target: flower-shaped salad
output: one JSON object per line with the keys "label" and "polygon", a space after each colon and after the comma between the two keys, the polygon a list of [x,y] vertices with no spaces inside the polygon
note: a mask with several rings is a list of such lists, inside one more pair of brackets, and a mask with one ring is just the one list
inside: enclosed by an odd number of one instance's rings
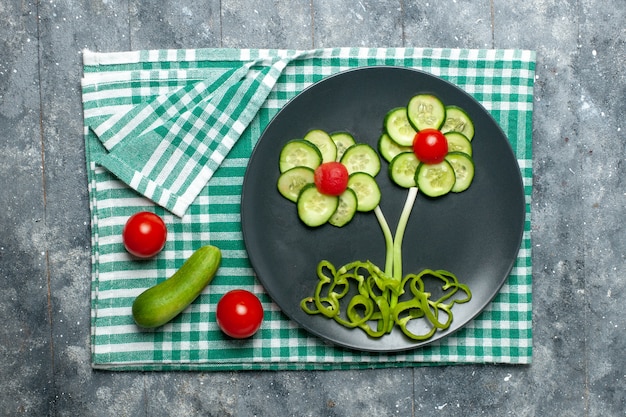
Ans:
{"label": "flower-shaped salad", "polygon": [[[385,115],[383,132],[378,142],[378,151],[389,164],[389,175],[396,184],[409,190],[393,236],[379,205],[381,192],[374,178],[382,167],[377,151],[367,144],[356,144],[352,136],[345,133],[329,134],[321,130],[311,130],[303,138],[287,142],[281,150],[278,189],[284,197],[296,203],[300,219],[309,226],[319,226],[328,223],[339,227],[348,223],[357,211],[374,211],[384,237],[386,249],[384,270],[369,261],[351,261],[337,268],[327,260],[320,261],[317,268],[318,281],[313,295],[301,300],[301,308],[308,314],[321,314],[348,328],[360,328],[370,337],[378,338],[393,331],[396,326],[410,339],[420,341],[428,340],[439,330],[447,330],[453,321],[453,304],[469,302],[472,296],[469,287],[461,283],[454,274],[444,270],[424,270],[418,274],[403,274],[402,244],[406,226],[419,190],[426,195],[436,198],[451,192],[461,192],[468,188],[474,176],[471,141],[474,134],[473,123],[465,111],[455,106],[444,106],[440,99],[430,94],[418,94],[410,99],[406,106],[392,109]],[[436,278],[442,282],[436,291],[444,295],[433,297],[422,277]],[[358,290],[348,290],[351,282]]]}
{"label": "flower-shaped salad", "polygon": [[456,106],[445,106],[438,97],[427,94],[420,94],[413,97],[406,106],[393,109],[388,112],[384,121],[385,130],[380,138],[378,146],[381,154],[390,164],[389,171],[392,179],[397,185],[407,188],[418,187],[422,193],[431,197],[437,197],[451,192],[460,192],[466,190],[470,185],[474,176],[474,164],[472,158],[472,147],[471,143],[474,133],[473,123],[464,110]]}
{"label": "flower-shaped salad", "polygon": [[344,132],[330,134],[322,130],[317,129],[309,131],[302,139],[295,139],[286,143],[280,154],[279,167],[281,172],[277,184],[278,190],[285,198],[296,203],[299,217],[307,226],[316,227],[328,223],[340,227],[350,222],[357,211],[362,212],[373,211],[378,205],[381,198],[381,192],[374,178],[379,173],[381,165],[378,155],[372,147],[363,143],[357,144],[351,134]]}

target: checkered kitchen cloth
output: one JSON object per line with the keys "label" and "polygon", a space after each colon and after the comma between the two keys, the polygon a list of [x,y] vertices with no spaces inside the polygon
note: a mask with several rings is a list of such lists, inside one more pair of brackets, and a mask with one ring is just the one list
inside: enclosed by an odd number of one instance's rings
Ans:
{"label": "checkered kitchen cloth", "polygon": [[[232,49],[158,50],[111,53],[84,52],[83,104],[92,233],[92,259],[91,322],[92,366],[99,369],[136,370],[230,370],[353,369],[447,363],[530,363],[532,358],[530,204],[532,181],[532,117],[535,53],[523,50],[479,50],[400,48],[340,48],[305,51]],[[306,87],[334,73],[356,67],[375,65],[403,66],[420,69],[451,81],[468,92],[489,110],[509,138],[519,162],[526,193],[526,227],[517,261],[505,286],[486,310],[461,331],[421,349],[395,354],[374,354],[341,349],[312,336],[285,317],[259,286],[247,258],[240,225],[240,198],[243,178],[252,149],[266,125],[282,106]],[[224,260],[216,278],[184,313],[158,330],[141,331],[132,323],[131,306],[135,297],[145,289],[172,275],[196,248],[209,243],[221,248]],[[223,294],[233,288],[246,288],[259,296],[266,311],[264,325],[252,339],[234,340],[224,337],[215,324],[215,305]],[[154,211],[166,220],[169,235],[165,250],[153,260],[133,261],[122,247],[121,231],[128,216],[140,210]]]}

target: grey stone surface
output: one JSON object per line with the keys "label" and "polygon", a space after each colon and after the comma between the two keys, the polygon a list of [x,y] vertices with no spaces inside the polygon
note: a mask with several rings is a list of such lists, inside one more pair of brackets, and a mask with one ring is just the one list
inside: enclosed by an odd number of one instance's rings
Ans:
{"label": "grey stone surface", "polygon": [[527,375],[521,376],[523,382],[533,394],[528,400],[533,415],[556,415],[571,416],[582,415],[587,408],[588,398],[583,392],[565,389],[564,386],[586,386],[587,380],[588,364],[584,354],[586,341],[584,331],[588,318],[585,309],[585,243],[581,236],[582,225],[587,214],[581,199],[585,196],[582,188],[583,168],[576,145],[586,139],[580,136],[577,104],[580,94],[575,68],[580,54],[578,29],[580,17],[575,3],[532,2],[517,2],[509,8],[495,7],[494,12],[494,45],[501,48],[520,47],[537,50],[537,68],[533,139],[534,190],[532,207],[534,330],[534,364]]}
{"label": "grey stone surface", "polygon": [[46,414],[55,389],[52,360],[52,346],[49,314],[48,247],[46,232],[46,215],[44,207],[40,121],[40,83],[38,69],[37,14],[16,1],[0,7],[0,20],[4,23],[0,28],[0,175],[2,179],[0,203],[3,208],[0,226],[2,230],[0,240],[0,319],[0,373],[2,381],[0,410],[8,415],[17,414]]}
{"label": "grey stone surface", "polygon": [[149,2],[133,0],[129,0],[129,23],[125,28],[130,34],[131,49],[145,49],[188,48],[214,47],[221,46],[222,30],[221,21],[223,16],[219,5],[225,2],[214,0],[201,2],[190,0],[166,2]]}
{"label": "grey stone surface", "polygon": [[275,48],[277,44],[288,49],[307,49],[313,47],[312,35],[313,27],[312,6],[310,0],[276,1],[251,0],[243,2],[236,0],[221,1],[221,31],[222,35],[221,46],[229,48]]}
{"label": "grey stone surface", "polygon": [[[0,108],[0,174],[2,181],[0,227],[0,317],[0,415],[67,416],[284,416],[436,415],[441,416],[626,416],[626,321],[621,308],[626,294],[624,220],[626,213],[625,159],[626,69],[626,6],[622,0],[535,0],[520,2],[454,0],[380,1],[250,1],[234,0],[141,2],[136,0],[51,0],[44,2],[4,0],[0,8]],[[300,48],[360,45],[535,49],[538,53],[533,139],[535,172],[532,223],[534,278],[534,364],[527,366],[474,365],[336,372],[170,372],[94,372],[89,365],[90,238],[80,95],[81,49],[112,51],[151,48],[218,47]]]}
{"label": "grey stone surface", "polygon": [[624,220],[626,197],[625,170],[626,102],[626,76],[623,69],[626,58],[626,7],[601,9],[589,1],[582,1],[581,6],[579,61],[576,66],[577,77],[580,84],[577,113],[580,127],[579,153],[581,157],[581,170],[585,170],[582,203],[587,210],[583,225],[585,252],[585,309],[587,317],[585,332],[589,388],[589,409],[601,415],[618,415],[626,413],[626,362],[622,353],[626,351],[626,317],[619,311],[626,293]]}
{"label": "grey stone surface", "polygon": [[392,47],[403,46],[403,35],[402,6],[400,2],[387,0],[380,1],[374,0],[318,0],[312,2],[313,8],[313,39],[315,47],[367,46],[372,47]]}
{"label": "grey stone surface", "polygon": [[[141,375],[95,373],[89,368],[90,358],[89,328],[90,301],[90,237],[84,147],[80,135],[83,129],[81,119],[80,79],[82,75],[81,51],[85,48],[113,51],[130,48],[127,2],[52,2],[30,5],[33,14],[38,16],[38,32],[39,68],[41,81],[40,94],[41,146],[44,150],[45,162],[42,173],[46,185],[39,191],[45,198],[46,249],[48,256],[47,277],[49,288],[50,353],[53,372],[51,379],[52,390],[46,398],[46,408],[23,415],[71,416],[138,415],[145,409],[145,398]],[[4,409],[20,398],[11,398]]]}
{"label": "grey stone surface", "polygon": [[404,46],[454,48],[493,48],[492,18],[491,1],[485,0],[461,0],[447,1],[443,8],[441,3],[433,0],[419,0],[402,2],[403,17],[403,30],[405,42]]}

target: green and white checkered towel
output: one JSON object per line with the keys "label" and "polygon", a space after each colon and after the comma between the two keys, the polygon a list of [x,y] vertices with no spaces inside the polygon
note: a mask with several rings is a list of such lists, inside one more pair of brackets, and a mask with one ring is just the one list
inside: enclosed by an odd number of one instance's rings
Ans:
{"label": "green and white checkered towel", "polygon": [[[94,368],[126,370],[226,370],[349,369],[406,366],[443,363],[530,363],[532,358],[530,204],[532,181],[532,115],[535,56],[533,51],[405,48],[340,48],[305,51],[232,49],[159,50],[111,53],[84,52],[83,102],[92,232],[92,261],[91,324],[92,364]],[[497,297],[480,316],[459,332],[424,348],[396,354],[375,354],[352,351],[332,346],[313,336],[285,317],[260,286],[249,263],[242,238],[239,209],[242,183],[250,153],[264,128],[281,107],[306,87],[334,73],[358,66],[385,65],[417,68],[449,80],[475,97],[495,118],[509,138],[519,162],[526,193],[526,225],[521,248],[511,275]],[[140,331],[135,325],[130,312],[133,299],[145,289],[172,275],[196,248],[209,243],[221,248],[224,261],[214,281],[184,313],[158,330]],[[259,296],[266,311],[263,327],[252,339],[232,340],[222,335],[215,322],[215,305],[222,295],[232,288],[246,288]],[[169,231],[165,249],[153,260],[133,261],[122,245],[121,232],[127,217],[140,210],[154,211],[165,219]]]}

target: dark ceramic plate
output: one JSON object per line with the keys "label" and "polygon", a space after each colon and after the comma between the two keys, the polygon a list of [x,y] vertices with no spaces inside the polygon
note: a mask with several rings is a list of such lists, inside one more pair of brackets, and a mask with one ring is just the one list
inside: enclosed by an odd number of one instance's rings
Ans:
{"label": "dark ceramic plate", "polygon": [[[434,342],[460,329],[480,313],[496,295],[510,273],[518,252],[524,228],[525,206],[524,190],[518,164],[507,138],[488,112],[468,94],[452,84],[429,74],[411,69],[392,67],[364,67],[330,76],[306,89],[287,104],[266,127],[251,156],[243,184],[241,215],[244,240],[252,266],[266,291],[287,316],[314,335],[340,346],[363,351],[388,352],[407,350]],[[453,306],[454,319],[450,328],[423,342],[409,340],[398,329],[379,339],[369,338],[361,329],[347,329],[319,315],[308,315],[300,309],[300,300],[313,294],[317,282],[316,265],[325,258],[338,266],[357,260],[371,260],[382,268],[385,262],[385,243],[374,213],[358,213],[351,223],[341,229],[326,225],[313,229],[306,227],[298,218],[295,204],[282,197],[275,186],[279,176],[278,161],[281,148],[289,140],[302,137],[311,129],[352,132],[358,142],[366,142],[376,148],[384,117],[388,110],[405,104],[416,93],[434,93],[447,105],[456,105],[465,109],[474,121],[476,134],[472,143],[476,170],[474,181],[467,191],[432,200],[419,194],[407,227],[403,245],[404,274],[417,273],[424,269],[445,269],[457,275],[460,281],[469,285],[473,295],[470,302]],[[387,164],[384,160],[377,180],[382,192],[381,208],[394,231],[408,191],[392,184],[387,174]]]}

